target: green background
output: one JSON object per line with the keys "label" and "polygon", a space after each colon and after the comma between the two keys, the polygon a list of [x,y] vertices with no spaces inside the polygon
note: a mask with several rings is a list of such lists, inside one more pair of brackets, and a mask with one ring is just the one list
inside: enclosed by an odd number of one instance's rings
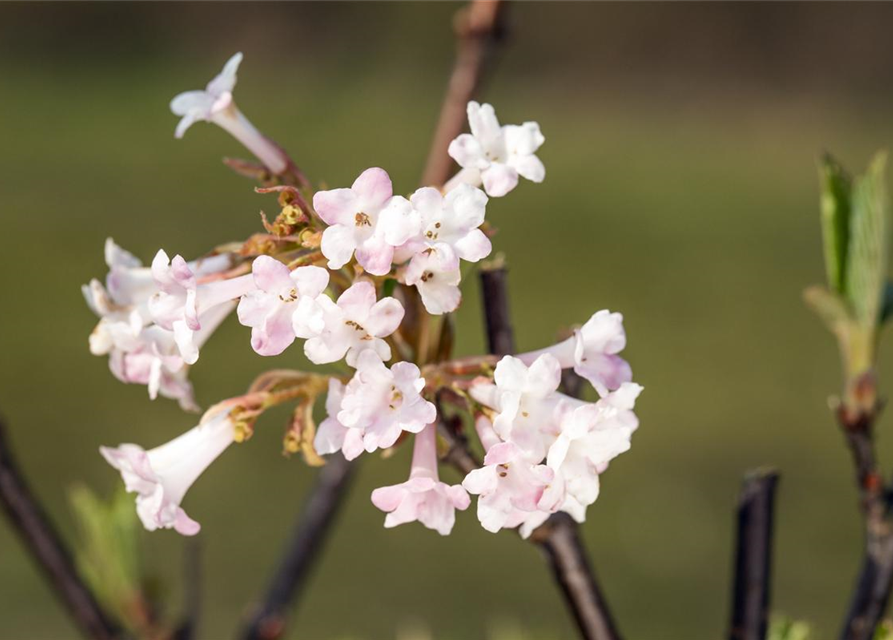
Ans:
{"label": "green background", "polygon": [[[603,308],[624,312],[635,379],[644,386],[633,450],[613,463],[582,532],[620,626],[628,638],[714,638],[724,633],[729,595],[734,501],[743,472],[760,464],[780,467],[774,594],[775,610],[813,622],[819,638],[834,637],[858,567],[861,533],[848,455],[826,405],[840,384],[834,340],[800,302],[803,287],[823,280],[815,160],[823,149],[833,150],[852,170],[861,170],[873,151],[893,142],[891,7],[875,5],[694,5],[522,4],[511,8],[511,37],[485,93],[505,123],[538,120],[546,136],[544,185],[525,184],[487,209],[499,231],[494,247],[508,256],[518,345],[529,350],[551,342],[559,330]],[[22,465],[66,536],[74,531],[65,493],[76,482],[110,493],[119,479],[96,454],[99,444],[164,442],[195,423],[169,400],[148,401],[144,387],[120,385],[86,347],[94,319],[81,298],[79,285],[105,273],[101,246],[108,235],[148,262],[159,247],[189,256],[257,231],[259,210],[275,211],[275,203],[221,165],[218,158],[243,151],[218,128],[199,123],[179,142],[166,103],[179,91],[202,87],[235,50],[245,52],[236,101],[258,127],[285,146],[313,180],[345,185],[367,166],[385,166],[400,193],[411,192],[420,175],[453,55],[452,4],[126,4],[0,4],[0,406]],[[421,627],[436,638],[482,638],[511,627],[523,638],[572,637],[572,628],[538,552],[509,533],[489,535],[468,511],[447,539],[414,524],[387,531],[368,497],[372,488],[404,479],[409,451],[388,460],[367,456],[349,502],[292,622],[292,638],[391,638]],[[227,452],[190,491],[185,507],[200,523],[206,583],[201,638],[228,638],[264,585],[315,471],[279,455],[284,413],[262,419],[254,439]],[[76,634],[5,522],[0,522],[0,639],[74,638]],[[191,374],[202,405],[238,394],[267,367],[302,365],[296,349],[268,362],[251,352],[247,330],[231,320],[214,337]],[[144,535],[147,570],[176,586],[183,543],[173,532]],[[478,288],[470,277],[457,318],[460,354],[480,353],[483,345]],[[886,418],[878,427],[882,462],[893,460]],[[882,352],[881,389],[889,393],[885,364],[893,352]],[[178,588],[170,585],[170,612],[178,607]]]}

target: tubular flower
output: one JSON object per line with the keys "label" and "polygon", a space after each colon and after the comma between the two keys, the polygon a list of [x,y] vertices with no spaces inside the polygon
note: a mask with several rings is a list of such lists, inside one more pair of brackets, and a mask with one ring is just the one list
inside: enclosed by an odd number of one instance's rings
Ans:
{"label": "tubular flower", "polygon": [[355,366],[360,353],[370,349],[382,360],[390,360],[392,351],[383,338],[393,333],[402,321],[404,310],[400,302],[389,296],[376,302],[375,286],[371,283],[362,281],[354,284],[342,293],[336,303],[325,294],[299,305],[293,316],[293,330],[296,335],[307,340],[304,347],[306,356],[314,363],[321,364],[335,362],[345,357],[348,365]]}
{"label": "tubular flower", "polygon": [[244,294],[238,305],[238,316],[241,324],[252,327],[251,346],[259,355],[272,356],[282,353],[295,339],[293,316],[301,298],[316,299],[328,285],[329,275],[325,269],[313,266],[300,267],[290,272],[286,266],[277,260],[268,256],[259,256],[251,266],[256,290]]}
{"label": "tubular flower", "polygon": [[364,171],[350,187],[318,192],[314,195],[313,204],[318,215],[329,226],[323,233],[321,244],[322,253],[329,261],[329,269],[339,269],[351,260],[352,256],[356,253],[357,262],[372,275],[385,275],[390,271],[395,247],[403,244],[418,232],[419,220],[404,198],[394,198],[391,180],[386,172],[379,168],[371,168]]}
{"label": "tubular flower", "polygon": [[483,184],[485,191],[492,197],[504,196],[516,187],[520,176],[537,183],[542,182],[545,176],[545,168],[535,153],[545,140],[536,122],[526,122],[522,125],[500,125],[492,106],[471,101],[466,108],[471,132],[459,135],[449,146],[449,155],[464,169],[446,184],[447,192],[461,183],[477,185]]}
{"label": "tubular flower", "polygon": [[452,248],[446,244],[440,244],[427,248],[414,256],[402,273],[402,279],[405,284],[416,287],[427,312],[433,315],[440,315],[454,311],[461,301],[461,292],[458,286],[461,280],[459,262]]}
{"label": "tubular flower", "polygon": [[250,151],[274,174],[281,174],[288,168],[288,160],[280,148],[263,135],[241,112],[234,102],[232,92],[237,82],[237,71],[243,57],[241,53],[237,53],[228,60],[220,74],[211,80],[203,91],[199,90],[183,92],[174,97],[170,104],[171,111],[181,118],[175,131],[175,138],[182,138],[188,128],[197,121],[213,122],[228,132]]}
{"label": "tubular flower", "polygon": [[392,447],[403,431],[417,433],[436,419],[436,407],[421,396],[425,381],[416,365],[406,362],[398,362],[388,369],[373,350],[364,350],[358,355],[354,377],[347,384],[337,416],[338,422],[346,428],[360,430],[365,451],[372,452],[378,449]]}
{"label": "tubular flower", "polygon": [[189,364],[196,362],[199,354],[196,334],[201,328],[201,314],[237,299],[255,289],[254,278],[248,275],[198,285],[195,274],[183,258],[178,255],[171,260],[163,250],[159,250],[152,264],[152,273],[158,290],[148,301],[150,315],[157,325],[173,332],[182,357]]}
{"label": "tubular flower", "polygon": [[517,356],[525,364],[532,364],[541,354],[548,353],[555,357],[563,368],[573,368],[576,373],[589,381],[602,397],[632,380],[632,372],[629,364],[617,354],[625,348],[626,340],[622,314],[601,310],[596,313],[580,328],[575,331],[572,337],[554,346]]}
{"label": "tubular flower", "polygon": [[419,521],[427,528],[435,530],[442,535],[448,535],[454,526],[456,509],[466,510],[470,503],[470,499],[465,489],[459,485],[451,486],[439,481],[437,462],[435,430],[434,425],[427,425],[415,438],[412,466],[409,480],[401,484],[379,488],[372,491],[371,500],[375,506],[387,513],[384,527],[389,528],[413,521]]}
{"label": "tubular flower", "polygon": [[347,460],[352,460],[359,456],[364,450],[362,429],[351,429],[340,423],[337,416],[341,408],[345,387],[341,382],[334,378],[330,378],[327,397],[325,405],[327,417],[319,426],[314,441],[314,447],[317,453],[324,455],[334,453],[340,450]]}
{"label": "tubular flower", "polygon": [[235,429],[228,413],[221,413],[165,444],[147,451],[135,444],[123,444],[115,448],[101,447],[100,452],[109,464],[120,471],[127,491],[137,494],[136,503],[137,512],[145,528],[151,531],[161,528],[172,528],[183,535],[194,535],[200,531],[199,523],[191,519],[180,506],[187,491],[211,463],[235,440]]}

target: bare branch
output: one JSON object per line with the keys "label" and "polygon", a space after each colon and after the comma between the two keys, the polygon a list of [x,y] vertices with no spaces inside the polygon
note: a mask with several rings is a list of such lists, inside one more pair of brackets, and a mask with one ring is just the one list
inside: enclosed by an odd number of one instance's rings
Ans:
{"label": "bare branch", "polygon": [[339,454],[329,458],[328,463],[320,470],[317,481],[288,541],[283,556],[271,581],[264,599],[240,635],[246,640],[274,640],[281,637],[285,631],[287,610],[293,601],[297,599],[308,578],[315,561],[321,554],[328,534],[349,487],[355,464],[347,461]]}
{"label": "bare branch", "polygon": [[756,470],[745,477],[738,505],[737,532],[737,545],[732,600],[731,622],[729,636],[730,640],[765,640],[767,631],[769,612],[774,501],[779,475],[773,470]]}
{"label": "bare branch", "polygon": [[92,592],[75,569],[69,551],[28,486],[14,459],[5,431],[4,423],[0,422],[0,499],[8,519],[29,553],[42,570],[47,581],[84,636],[98,640],[110,640],[119,637],[119,630],[103,610]]}
{"label": "bare branch", "polygon": [[174,631],[172,635],[172,640],[191,640],[197,636],[201,610],[202,578],[201,555],[201,543],[199,537],[191,537],[184,540],[183,559],[183,566],[184,610],[180,624]]}
{"label": "bare branch", "polygon": [[498,0],[475,0],[457,13],[454,23],[457,40],[457,56],[437,125],[422,180],[422,185],[443,185],[449,177],[453,163],[447,152],[450,142],[464,130],[467,103],[474,98],[478,90],[494,45],[500,40],[503,34],[502,23],[504,18],[505,2]]}
{"label": "bare branch", "polygon": [[500,356],[515,353],[513,328],[511,324],[508,299],[507,276],[507,270],[502,264],[482,268],[480,272],[482,297],[489,353]]}

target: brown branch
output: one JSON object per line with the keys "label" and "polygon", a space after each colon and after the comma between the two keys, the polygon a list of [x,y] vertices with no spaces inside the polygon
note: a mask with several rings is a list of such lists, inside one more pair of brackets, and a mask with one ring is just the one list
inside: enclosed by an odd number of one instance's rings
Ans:
{"label": "brown branch", "polygon": [[[577,524],[566,514],[557,512],[531,534],[530,541],[538,545],[545,553],[554,577],[575,620],[581,636],[587,640],[619,640],[620,636],[599,586],[579,535]],[[515,348],[507,297],[507,273],[504,267],[498,266],[481,271],[483,303],[490,352],[499,355],[513,353]]]}
{"label": "brown branch", "polygon": [[183,560],[183,605],[184,609],[181,620],[172,635],[172,640],[191,640],[197,636],[201,613],[202,578],[201,553],[201,542],[198,536],[184,539]]}
{"label": "brown branch", "polygon": [[453,23],[457,38],[457,54],[456,59],[433,139],[422,180],[422,185],[443,185],[450,176],[453,163],[447,152],[450,142],[464,130],[467,103],[474,98],[479,88],[494,45],[501,40],[504,32],[502,28],[505,10],[505,2],[498,0],[475,0],[457,13]]}
{"label": "brown branch", "polygon": [[48,583],[68,612],[83,635],[98,640],[110,640],[119,637],[119,631],[99,604],[96,598],[76,570],[68,550],[26,482],[14,459],[3,425],[0,421],[0,500],[9,521],[27,550],[43,572]]}
{"label": "brown branch", "polygon": [[340,454],[331,457],[319,473],[317,481],[288,541],[283,556],[271,581],[264,599],[242,632],[241,637],[247,640],[274,640],[283,636],[285,630],[287,610],[305,585],[315,561],[320,557],[326,538],[346,495],[356,464],[346,461]]}
{"label": "brown branch", "polygon": [[871,640],[888,604],[893,584],[893,523],[889,510],[890,505],[877,464],[874,447],[873,429],[880,407],[875,403],[874,407],[866,411],[850,408],[843,404],[838,410],[837,417],[852,455],[864,524],[865,548],[863,562],[840,635],[841,640]]}
{"label": "brown branch", "polygon": [[732,600],[732,608],[729,640],[765,640],[767,632],[769,613],[774,501],[779,475],[774,470],[756,470],[745,477],[738,505],[737,516],[737,541]]}

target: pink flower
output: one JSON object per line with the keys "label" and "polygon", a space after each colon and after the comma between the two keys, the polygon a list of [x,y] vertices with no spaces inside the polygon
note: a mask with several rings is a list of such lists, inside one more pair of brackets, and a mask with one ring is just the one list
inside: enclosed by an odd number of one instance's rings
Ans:
{"label": "pink flower", "polygon": [[322,455],[330,454],[340,450],[347,460],[353,460],[361,454],[364,449],[362,429],[354,429],[346,427],[340,423],[337,416],[341,408],[345,387],[341,382],[334,378],[330,378],[328,393],[325,406],[327,413],[327,417],[320,425],[315,436],[314,447],[317,452]]}
{"label": "pink flower", "polygon": [[609,391],[618,389],[622,384],[630,382],[632,378],[631,368],[627,362],[617,355],[626,345],[626,337],[623,325],[623,316],[619,313],[612,313],[606,309],[596,313],[570,338],[554,346],[517,356],[524,362],[530,364],[544,353],[552,354],[558,361],[562,368],[573,368],[577,374],[589,381],[602,397],[606,396]]}
{"label": "pink flower", "polygon": [[439,315],[455,311],[461,300],[461,292],[458,286],[461,278],[458,260],[453,250],[449,245],[442,243],[424,250],[414,256],[403,272],[402,277],[404,283],[417,288],[426,309],[431,315]]}
{"label": "pink flower", "polygon": [[442,535],[448,535],[454,526],[456,509],[466,510],[470,503],[469,495],[461,485],[451,486],[439,481],[434,425],[427,425],[415,438],[412,466],[409,480],[401,484],[379,488],[372,492],[371,499],[374,505],[386,513],[385,527],[389,528],[413,521],[418,521],[428,528],[438,531]]}
{"label": "pink flower", "polygon": [[213,122],[231,134],[257,157],[273,174],[281,174],[288,168],[288,161],[284,153],[274,144],[255,128],[251,122],[244,116],[234,103],[232,93],[237,80],[237,71],[243,57],[241,53],[237,53],[229,59],[221,73],[209,82],[204,91],[190,91],[178,94],[170,103],[171,112],[182,117],[175,131],[175,138],[182,138],[188,128],[196,121]]}
{"label": "pink flower", "polygon": [[120,471],[128,492],[137,493],[136,504],[137,512],[145,528],[151,531],[161,528],[172,528],[183,535],[194,535],[200,531],[200,525],[189,517],[180,505],[187,491],[211,463],[234,441],[235,431],[228,413],[221,413],[165,444],[148,451],[135,444],[123,444],[116,448],[101,447],[100,452],[111,465]]}
{"label": "pink flower", "polygon": [[183,358],[188,364],[196,363],[199,353],[194,333],[201,329],[200,314],[239,298],[255,289],[254,278],[249,275],[202,284],[197,283],[196,274],[181,256],[177,255],[171,261],[163,250],[159,250],[152,264],[152,272],[158,291],[149,299],[148,308],[153,320],[162,328],[172,331]]}
{"label": "pink flower", "polygon": [[339,269],[350,261],[356,251],[357,262],[372,275],[385,275],[390,271],[395,247],[401,245],[418,232],[419,220],[406,200],[398,197],[392,202],[393,191],[391,180],[386,172],[379,168],[370,168],[363,172],[350,187],[318,192],[314,195],[313,204],[318,215],[329,227],[323,232],[321,251],[329,261],[329,269]]}
{"label": "pink flower", "polygon": [[341,294],[336,303],[326,295],[321,295],[305,304],[299,304],[293,316],[293,329],[296,336],[307,339],[304,349],[307,357],[316,364],[335,362],[345,357],[348,365],[355,366],[359,353],[371,349],[382,360],[390,360],[392,350],[382,338],[389,336],[397,329],[404,315],[404,308],[395,298],[388,297],[376,302],[375,286],[371,282],[361,281],[355,283]]}
{"label": "pink flower", "polygon": [[436,419],[436,407],[421,396],[425,381],[416,365],[406,362],[398,362],[388,369],[373,350],[363,350],[356,360],[356,371],[346,388],[336,420],[345,427],[362,431],[364,449],[368,452],[392,446],[404,430],[416,434]]}
{"label": "pink flower", "polygon": [[481,441],[487,452],[484,461],[484,466],[469,473],[461,484],[468,492],[479,496],[477,514],[483,528],[494,533],[503,528],[513,528],[519,526],[533,513],[542,512],[547,515],[557,510],[564,499],[563,487],[553,470],[545,465],[532,462],[522,449],[511,442],[501,442],[485,417],[478,417],[476,425]]}
{"label": "pink flower", "polygon": [[258,256],[252,266],[253,276],[256,289],[245,294],[238,304],[238,316],[241,324],[252,327],[251,346],[259,355],[272,356],[282,353],[295,339],[292,318],[301,297],[316,299],[328,285],[329,275],[325,269],[313,266],[300,267],[290,272],[286,266],[277,260],[268,256]]}
{"label": "pink flower", "polygon": [[559,431],[559,407],[567,397],[557,393],[561,375],[561,369],[554,357],[549,354],[543,354],[528,368],[521,360],[507,355],[498,363],[494,373],[495,384],[484,382],[475,383],[470,394],[479,402],[497,411],[493,426],[500,438],[521,448],[529,458],[535,461],[543,459],[549,446]]}
{"label": "pink flower", "polygon": [[536,122],[527,122],[519,126],[514,125],[500,126],[493,108],[490,104],[481,105],[473,101],[468,103],[467,110],[471,134],[460,134],[449,146],[449,154],[464,169],[446,184],[447,192],[462,183],[477,185],[482,184],[488,195],[495,197],[504,196],[516,187],[520,176],[537,183],[542,182],[545,176],[545,168],[535,153],[545,140]]}

